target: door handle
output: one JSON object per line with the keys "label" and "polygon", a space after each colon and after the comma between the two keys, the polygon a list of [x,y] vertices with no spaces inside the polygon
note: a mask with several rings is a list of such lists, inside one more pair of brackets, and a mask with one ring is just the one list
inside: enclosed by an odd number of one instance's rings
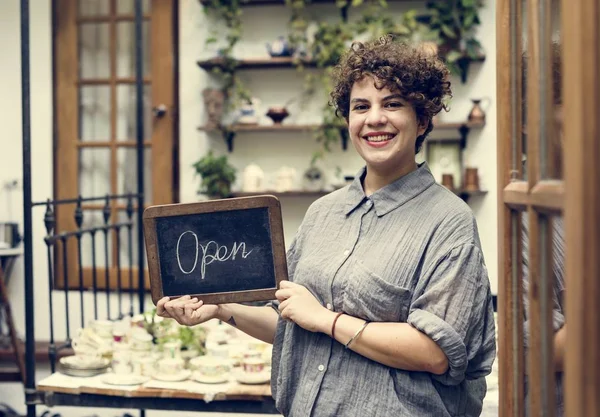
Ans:
{"label": "door handle", "polygon": [[168,110],[166,105],[165,107],[164,103],[159,105],[152,108],[152,109],[154,117],[159,118],[161,118],[165,116]]}

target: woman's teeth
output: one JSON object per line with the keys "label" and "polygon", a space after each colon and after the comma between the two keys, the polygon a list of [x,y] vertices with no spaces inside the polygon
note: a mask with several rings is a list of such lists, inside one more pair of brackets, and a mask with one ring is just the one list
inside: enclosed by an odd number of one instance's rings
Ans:
{"label": "woman's teeth", "polygon": [[370,136],[366,137],[367,140],[371,142],[381,142],[383,141],[392,139],[394,136],[395,135],[380,135],[376,136]]}

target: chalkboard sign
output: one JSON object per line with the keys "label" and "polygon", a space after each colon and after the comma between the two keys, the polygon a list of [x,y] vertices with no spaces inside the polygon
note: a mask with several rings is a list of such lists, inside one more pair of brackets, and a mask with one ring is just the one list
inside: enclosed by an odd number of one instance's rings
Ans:
{"label": "chalkboard sign", "polygon": [[162,296],[176,297],[186,295],[196,296],[206,303],[215,304],[229,302],[256,301],[273,299],[280,280],[287,279],[287,269],[280,203],[275,196],[256,196],[182,204],[165,205],[148,207],[144,212],[143,221],[150,278],[152,299],[155,304]]}

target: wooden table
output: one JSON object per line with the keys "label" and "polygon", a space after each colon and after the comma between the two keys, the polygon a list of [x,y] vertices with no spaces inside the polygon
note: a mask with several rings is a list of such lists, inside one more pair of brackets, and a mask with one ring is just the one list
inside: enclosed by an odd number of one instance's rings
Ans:
{"label": "wooden table", "polygon": [[17,337],[16,331],[6,285],[14,262],[18,256],[22,255],[23,251],[22,248],[17,248],[13,249],[0,249],[0,313],[3,312],[4,320],[8,328],[8,336],[15,356],[16,368],[0,368],[0,381],[16,381],[25,382],[25,366],[24,355],[21,344]]}
{"label": "wooden table", "polygon": [[[89,378],[70,378],[71,383],[67,383],[63,386],[58,385],[56,379],[52,381],[53,375],[38,382],[37,389],[45,404],[49,406],[73,406],[173,410],[232,413],[248,413],[279,414],[275,408],[269,384],[251,385],[232,383],[226,384],[224,392],[217,392],[218,386],[214,385],[210,393],[206,394],[179,389],[149,388],[142,385],[131,388],[98,384],[98,380],[101,376]],[[191,380],[180,384],[194,384]],[[80,379],[80,386],[73,386],[78,383]],[[90,381],[89,385],[86,380]]]}

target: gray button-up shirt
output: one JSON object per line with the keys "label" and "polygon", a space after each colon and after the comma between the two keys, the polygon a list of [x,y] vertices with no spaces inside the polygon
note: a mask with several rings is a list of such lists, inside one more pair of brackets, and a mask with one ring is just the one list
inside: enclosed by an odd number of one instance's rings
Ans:
{"label": "gray button-up shirt", "polygon": [[318,200],[311,205],[288,252],[289,279],[307,287],[323,305],[350,315],[375,322],[407,322],[427,335],[439,345],[448,357],[449,370],[441,376],[392,368],[357,354],[323,333],[312,333],[290,322],[280,320],[277,325],[273,354],[272,389],[278,409],[287,417],[396,416],[478,416],[481,410],[486,387],[484,376],[490,373],[495,354],[495,333],[490,288],[473,214],[463,201],[436,182],[424,163],[416,170],[366,197],[361,184],[365,169],[360,172],[353,183]]}

